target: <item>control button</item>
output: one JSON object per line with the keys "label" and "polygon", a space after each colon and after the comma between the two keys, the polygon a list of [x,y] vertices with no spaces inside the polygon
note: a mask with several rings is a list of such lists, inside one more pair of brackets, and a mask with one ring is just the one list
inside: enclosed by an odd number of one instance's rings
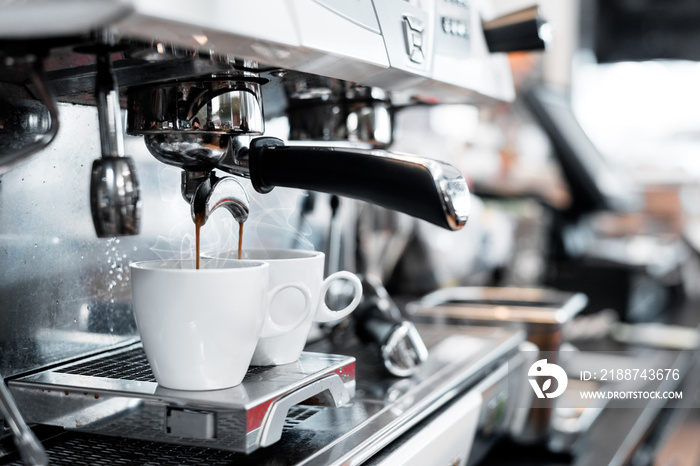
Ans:
{"label": "control button", "polygon": [[407,54],[411,62],[418,64],[423,64],[425,61],[425,56],[423,50],[424,41],[423,36],[424,26],[422,21],[414,17],[408,16],[403,16],[403,27],[406,50]]}

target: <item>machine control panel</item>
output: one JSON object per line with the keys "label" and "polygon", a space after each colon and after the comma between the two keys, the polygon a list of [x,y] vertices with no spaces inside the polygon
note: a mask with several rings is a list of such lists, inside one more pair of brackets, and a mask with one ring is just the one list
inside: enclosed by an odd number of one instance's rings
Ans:
{"label": "machine control panel", "polygon": [[432,36],[434,31],[431,20],[432,10],[428,11],[417,5],[401,0],[374,1],[375,10],[380,24],[390,66],[393,68],[410,72],[417,77],[428,77],[430,72],[432,49]]}

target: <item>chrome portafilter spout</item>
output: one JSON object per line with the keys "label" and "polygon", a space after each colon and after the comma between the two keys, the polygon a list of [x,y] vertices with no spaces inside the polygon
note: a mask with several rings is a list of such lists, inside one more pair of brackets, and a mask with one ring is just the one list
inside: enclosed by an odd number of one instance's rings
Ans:
{"label": "chrome portafilter spout", "polygon": [[138,234],[140,226],[140,191],[134,163],[132,159],[124,156],[124,150],[119,95],[114,74],[108,52],[102,52],[97,54],[96,102],[99,123],[101,146],[101,158],[93,162],[91,174],[91,186],[90,193],[93,222],[98,238]]}
{"label": "chrome portafilter spout", "polygon": [[182,170],[182,195],[190,203],[192,219],[201,226],[205,224],[212,212],[220,207],[229,211],[236,221],[241,224],[247,220],[250,208],[248,195],[242,185],[231,176],[218,177],[212,172],[197,172]]}

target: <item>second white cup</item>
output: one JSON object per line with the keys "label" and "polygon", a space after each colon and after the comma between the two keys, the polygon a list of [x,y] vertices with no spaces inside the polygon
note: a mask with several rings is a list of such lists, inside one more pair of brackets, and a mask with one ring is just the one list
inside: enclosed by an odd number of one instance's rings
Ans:
{"label": "second white cup", "polygon": [[[288,364],[298,360],[303,350],[313,322],[323,323],[338,320],[353,312],[362,298],[362,286],[358,276],[348,271],[336,272],[324,279],[325,256],[323,252],[287,249],[243,249],[243,259],[264,261],[270,265],[270,279],[269,284],[270,288],[292,281],[299,281],[307,286],[311,295],[312,311],[305,315],[301,324],[293,330],[277,336],[264,336],[260,338],[252,358],[251,365],[263,366]],[[296,321],[304,314],[303,305],[298,294],[281,292],[270,302],[270,315],[276,322],[289,323]],[[329,288],[337,281],[347,281],[353,289],[353,300],[342,309],[332,310],[327,306],[325,298]],[[220,254],[219,257],[237,257],[237,252]]]}

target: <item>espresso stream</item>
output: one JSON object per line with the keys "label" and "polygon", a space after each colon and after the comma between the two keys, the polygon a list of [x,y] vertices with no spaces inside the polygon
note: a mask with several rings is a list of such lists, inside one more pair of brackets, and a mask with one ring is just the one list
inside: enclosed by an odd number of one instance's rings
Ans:
{"label": "espresso stream", "polygon": [[[196,269],[200,269],[200,234],[201,228],[204,223],[204,214],[197,214],[194,219],[196,236]],[[240,260],[242,256],[242,247],[243,227],[244,223],[240,222],[239,225],[238,253],[238,259]]]}

